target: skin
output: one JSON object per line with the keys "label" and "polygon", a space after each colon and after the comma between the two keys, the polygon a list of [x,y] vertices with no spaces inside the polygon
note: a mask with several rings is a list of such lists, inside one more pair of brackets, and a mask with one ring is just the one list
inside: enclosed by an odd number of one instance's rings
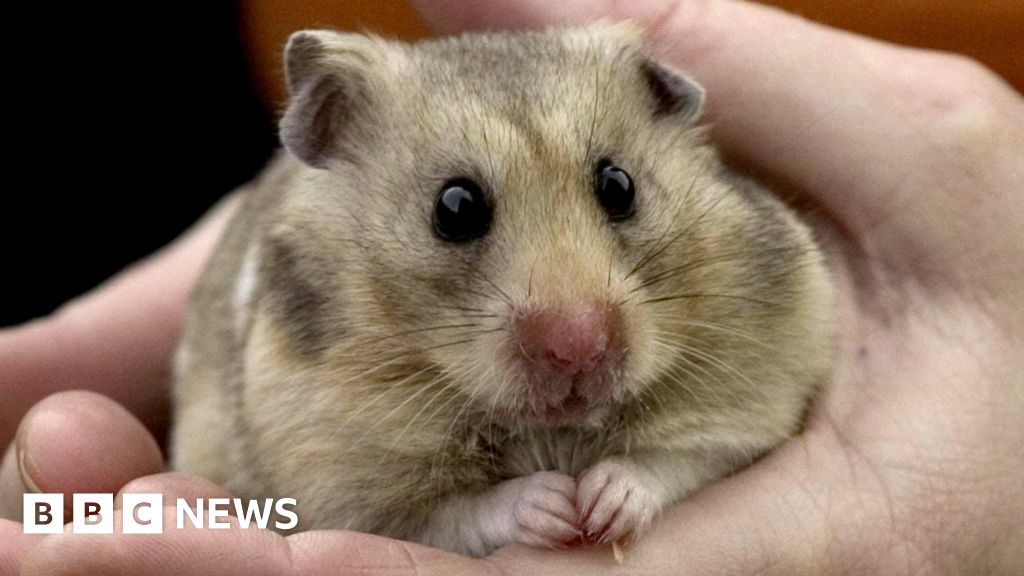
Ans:
{"label": "skin", "polygon": [[[679,573],[681,567],[698,574],[1011,574],[1024,572],[1024,483],[1019,470],[1024,469],[1024,251],[1017,230],[1024,228],[1020,184],[1024,179],[1024,105],[1019,95],[977,64],[959,58],[896,48],[828,30],[759,6],[723,1],[563,2],[493,0],[470,5],[420,0],[420,10],[441,31],[495,25],[518,26],[573,22],[605,15],[637,17],[666,60],[690,71],[709,91],[714,135],[738,162],[803,194],[824,216],[821,229],[835,262],[840,298],[841,350],[834,377],[813,410],[806,431],[753,467],[674,506],[617,568],[605,547],[553,552],[513,546],[478,561],[374,536],[339,532],[309,532],[289,537],[254,531],[170,531],[159,537],[25,537],[12,521],[0,525],[0,573],[54,574],[71,565],[76,574],[181,573],[316,574],[413,572],[420,574],[544,574]],[[0,386],[4,386],[0,439],[8,441],[25,410],[51,391],[78,386],[106,392],[151,424],[166,405],[160,372],[167,363],[188,288],[218,226],[213,219],[166,252],[53,317],[0,335]],[[213,491],[180,478],[171,487],[163,476],[137,479],[157,450],[129,413],[96,394],[50,397],[24,419],[0,474],[0,501],[16,500],[28,481],[54,491],[83,485],[132,489],[132,480],[175,494]],[[74,446],[97,457],[72,466],[60,456]],[[164,302],[144,323],[134,302]],[[109,433],[94,436],[96,413],[106,414]],[[67,416],[63,427],[49,427],[54,411]],[[118,358],[131,350],[139,365],[124,366]],[[84,318],[96,319],[95,333],[79,328]]]}

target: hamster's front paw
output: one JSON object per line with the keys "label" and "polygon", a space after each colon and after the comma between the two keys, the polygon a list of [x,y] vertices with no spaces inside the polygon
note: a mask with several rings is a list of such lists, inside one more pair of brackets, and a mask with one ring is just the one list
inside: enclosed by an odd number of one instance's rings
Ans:
{"label": "hamster's front paw", "polygon": [[515,480],[520,484],[511,509],[514,522],[512,540],[535,547],[564,548],[567,544],[580,536],[576,503],[576,483],[572,477],[556,472],[538,472],[529,476]]}
{"label": "hamster's front paw", "polygon": [[651,524],[661,508],[656,481],[650,473],[627,460],[609,459],[598,463],[584,472],[580,477],[577,493],[577,504],[581,527],[588,540],[601,543],[616,542],[626,537],[634,538]]}

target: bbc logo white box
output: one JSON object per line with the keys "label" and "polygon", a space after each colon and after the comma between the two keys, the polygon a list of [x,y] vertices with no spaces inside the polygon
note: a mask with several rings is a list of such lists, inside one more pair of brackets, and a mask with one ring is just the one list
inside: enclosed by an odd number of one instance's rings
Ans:
{"label": "bbc logo white box", "polygon": [[163,532],[163,495],[158,493],[150,494],[145,493],[131,494],[122,494],[122,506],[123,510],[122,521],[122,532],[126,534],[157,534]]}
{"label": "bbc logo white box", "polygon": [[75,533],[84,534],[112,534],[114,527],[114,517],[113,494],[84,493],[86,494],[73,494],[73,522],[72,526]]}
{"label": "bbc logo white box", "polygon": [[23,496],[23,533],[28,534],[61,534],[64,530],[64,505],[63,494],[53,494],[27,493]]}

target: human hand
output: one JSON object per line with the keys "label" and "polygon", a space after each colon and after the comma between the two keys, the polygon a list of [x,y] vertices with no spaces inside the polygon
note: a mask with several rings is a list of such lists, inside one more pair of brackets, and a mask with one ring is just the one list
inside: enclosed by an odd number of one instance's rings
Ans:
{"label": "human hand", "polygon": [[[0,329],[0,449],[7,447],[0,470],[0,575],[15,574],[21,557],[41,538],[23,535],[21,525],[1,518],[20,519],[21,495],[23,491],[88,492],[114,492],[131,479],[158,471],[162,466],[158,449],[147,431],[122,409],[111,411],[109,400],[97,406],[87,400],[77,407],[66,398],[55,404],[40,405],[24,420],[16,442],[15,430],[31,406],[53,393],[73,388],[92,389],[125,404],[154,431],[163,429],[167,413],[170,357],[176,344],[188,295],[225,223],[236,208],[237,197],[229,197],[174,243],[125,271],[87,295],[69,303],[48,317],[17,327]],[[46,481],[39,483],[32,480],[33,459],[41,463]],[[25,439],[27,429],[37,430],[30,446]]]}
{"label": "human hand", "polygon": [[819,27],[766,8],[727,0],[640,0],[628,4],[585,0],[557,3],[499,0],[466,4],[443,0],[418,0],[420,11],[443,32],[486,26],[532,26],[630,15],[644,24],[660,57],[690,72],[708,88],[713,135],[732,158],[769,180],[800,192],[826,215],[817,224],[828,249],[840,299],[841,336],[835,374],[811,413],[806,431],[749,469],[678,503],[631,549],[622,568],[615,566],[607,549],[591,548],[554,552],[511,546],[484,560],[467,560],[421,547],[364,535],[318,532],[285,537],[263,532],[167,532],[158,539],[68,536],[47,539],[27,552],[27,573],[105,560],[104,574],[158,573],[201,565],[205,574],[248,566],[254,574],[299,572],[329,563],[332,572],[361,567],[368,574],[417,568],[422,574],[501,572],[511,574],[679,573],[682,568],[699,574],[1012,573],[1024,572],[1024,485],[1020,471],[1024,466],[1024,260],[1019,230],[1024,229],[1024,108],[1020,96],[982,68],[960,58],[900,49]]}
{"label": "human hand", "polygon": [[96,576],[180,574],[315,575],[336,575],[340,567],[365,567],[367,573],[387,572],[414,563],[454,576],[476,574],[474,560],[366,534],[335,532],[305,532],[286,538],[274,532],[242,528],[232,517],[230,530],[175,529],[174,499],[229,498],[230,493],[206,480],[181,474],[160,472],[163,466],[158,445],[142,423],[121,406],[106,397],[87,391],[71,391],[54,394],[33,407],[17,428],[17,454],[10,450],[0,466],[0,509],[19,506],[22,492],[65,493],[66,521],[72,493],[114,493],[117,508],[123,493],[164,493],[164,535],[120,534],[120,513],[115,514],[115,535],[66,534],[54,536],[24,535],[18,523],[0,519],[0,575],[56,575]]}

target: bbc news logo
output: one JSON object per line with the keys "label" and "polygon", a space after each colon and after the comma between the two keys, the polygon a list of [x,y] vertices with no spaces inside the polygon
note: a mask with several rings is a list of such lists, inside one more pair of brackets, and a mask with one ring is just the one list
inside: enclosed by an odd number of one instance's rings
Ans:
{"label": "bbc news logo", "polygon": [[[195,528],[226,529],[232,526],[228,520],[232,511],[240,527],[248,528],[252,525],[264,530],[272,525],[276,530],[290,530],[298,525],[298,517],[295,511],[296,500],[291,498],[255,500],[245,500],[237,498],[199,498],[192,502],[180,498],[175,501],[175,528],[184,529],[187,525]],[[163,494],[123,494],[121,510],[114,510],[114,494],[86,493],[73,495],[71,532],[85,534],[114,534],[114,515],[121,514],[121,534],[158,534],[164,532]],[[61,534],[65,532],[64,511],[64,494],[23,494],[23,531],[27,534]]]}

